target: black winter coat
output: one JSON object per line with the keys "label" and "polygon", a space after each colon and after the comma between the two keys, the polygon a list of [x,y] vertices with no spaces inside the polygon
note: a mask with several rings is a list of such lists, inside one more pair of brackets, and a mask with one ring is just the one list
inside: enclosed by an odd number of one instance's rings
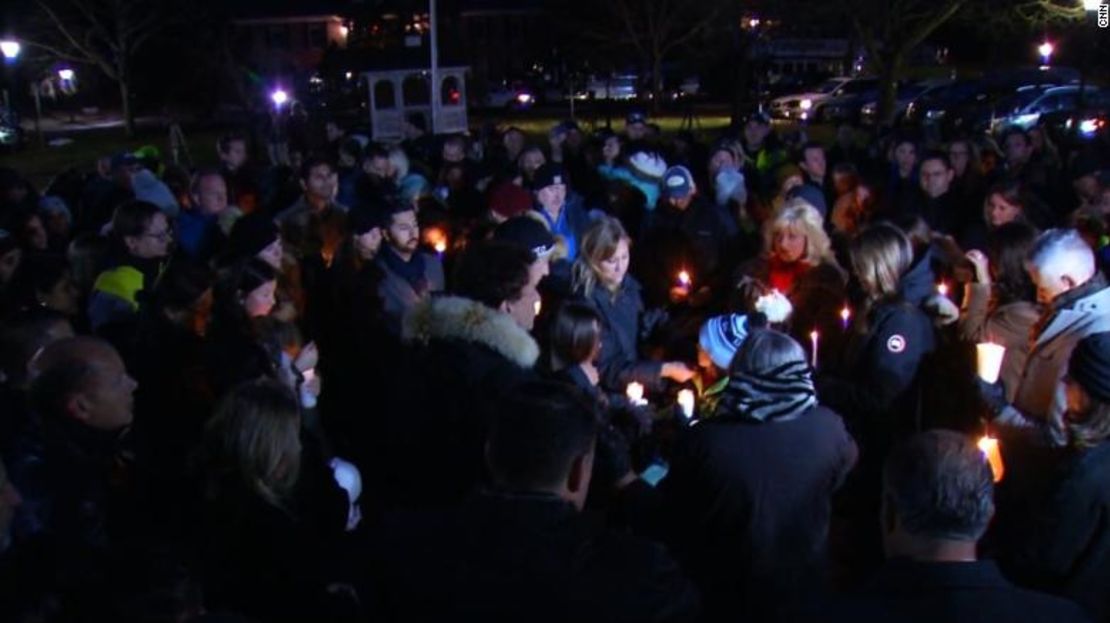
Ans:
{"label": "black winter coat", "polygon": [[886,564],[867,587],[858,593],[825,605],[811,616],[801,617],[799,621],[822,621],[830,623],[886,623],[895,621],[907,623],[933,623],[943,621],[967,623],[1074,623],[1088,620],[1074,603],[1047,595],[1018,588],[1008,582],[992,562],[917,563],[906,560],[892,560]]}
{"label": "black winter coat", "polygon": [[608,532],[566,502],[548,493],[481,494],[468,500],[460,509],[447,513],[404,514],[386,518],[376,550],[378,554],[377,574],[387,621],[522,621],[545,622],[595,621],[619,622],[690,621],[698,614],[697,592],[660,545]]}
{"label": "black winter coat", "polygon": [[385,430],[391,454],[388,496],[392,502],[408,506],[451,505],[463,499],[485,476],[484,446],[486,433],[495,403],[508,389],[534,376],[533,368],[540,352],[531,336],[506,314],[471,300],[444,295],[419,303],[405,318],[402,339],[413,348],[411,357],[404,365],[383,410],[386,415]]}
{"label": "black winter coat", "polygon": [[756,423],[728,414],[705,420],[688,429],[678,442],[668,476],[661,484],[668,529],[675,553],[705,593],[707,609],[715,620],[775,620],[775,610],[812,591],[823,562],[829,527],[831,498],[857,460],[857,447],[837,414],[819,405],[792,420]]}
{"label": "black winter coat", "polygon": [[1110,619],[1110,442],[1104,442],[1096,447],[1071,454],[1060,466],[1047,495],[1027,521],[1022,540],[1012,539],[1007,543],[999,543],[1000,547],[1011,546],[1011,553],[1005,557],[1007,571],[1033,586],[1071,599],[1082,605],[1094,620],[1103,621]]}
{"label": "black winter coat", "polygon": [[[629,382],[638,382],[649,388],[658,386],[660,382],[661,363],[641,360],[638,347],[641,336],[647,333],[649,328],[645,326],[645,313],[640,284],[630,276],[626,276],[615,297],[606,289],[597,285],[585,299],[601,315],[601,349],[597,363],[603,390],[622,394]],[[578,295],[585,295],[579,290]]]}

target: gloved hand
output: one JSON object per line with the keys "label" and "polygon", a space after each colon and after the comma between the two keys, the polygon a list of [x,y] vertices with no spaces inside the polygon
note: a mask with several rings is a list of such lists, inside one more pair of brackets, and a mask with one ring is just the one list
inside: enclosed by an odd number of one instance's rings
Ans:
{"label": "gloved hand", "polygon": [[980,398],[987,409],[990,419],[996,418],[1008,404],[1005,393],[1005,388],[1002,382],[989,383],[985,381],[980,377],[976,375],[976,380],[978,387]]}
{"label": "gloved hand", "polygon": [[952,300],[945,296],[937,295],[933,295],[926,300],[923,304],[925,311],[933,318],[934,322],[940,326],[946,326],[955,322],[959,319],[959,309]]}

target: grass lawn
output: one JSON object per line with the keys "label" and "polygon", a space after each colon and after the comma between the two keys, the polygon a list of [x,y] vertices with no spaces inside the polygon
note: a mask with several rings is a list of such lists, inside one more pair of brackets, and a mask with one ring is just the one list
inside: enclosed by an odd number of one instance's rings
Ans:
{"label": "grass lawn", "polygon": [[[127,139],[120,127],[100,129],[73,130],[47,134],[47,141],[63,137],[72,141],[64,145],[40,147],[33,137],[25,148],[15,153],[0,153],[0,167],[10,167],[19,171],[41,189],[55,176],[69,166],[89,171],[97,158],[126,150],[131,151],[145,145],[153,145],[161,151],[164,161],[170,158],[169,132],[165,129],[143,128],[135,138]],[[514,125],[525,131],[535,141],[543,145],[549,129],[568,116],[566,112],[534,110],[522,112],[490,111],[471,111],[470,122],[472,129],[494,122],[502,126]],[[215,143],[222,130],[218,128],[184,130],[193,166],[216,164]],[[697,117],[693,130],[700,140],[712,141],[729,125],[728,115],[719,111],[703,111]],[[666,133],[674,133],[688,126],[680,114],[663,114],[651,119]],[[579,115],[579,125],[588,132],[605,127],[605,117],[597,114]],[[832,129],[815,126],[809,129],[810,138],[827,142],[832,138]],[[624,123],[622,113],[613,112],[613,130],[622,131]],[[781,131],[789,128],[776,122],[776,127]]]}

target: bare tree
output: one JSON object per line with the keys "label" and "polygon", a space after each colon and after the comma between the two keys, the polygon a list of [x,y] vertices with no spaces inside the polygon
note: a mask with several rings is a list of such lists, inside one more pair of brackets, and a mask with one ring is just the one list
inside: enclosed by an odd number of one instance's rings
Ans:
{"label": "bare tree", "polygon": [[892,123],[895,107],[897,81],[903,76],[912,51],[920,45],[933,33],[967,6],[970,0],[847,0],[842,6],[867,53],[870,65],[879,77],[879,106],[878,117],[881,124]]}
{"label": "bare tree", "polygon": [[175,2],[152,0],[34,0],[39,13],[38,27],[26,38],[26,43],[60,60],[94,66],[118,85],[127,136],[133,136],[135,129],[134,112],[132,106],[132,62],[144,45],[170,25],[180,16]]}
{"label": "bare tree", "polygon": [[[611,0],[587,2],[583,1],[563,5],[571,19],[571,29],[586,44],[598,52],[621,49],[633,52],[650,71],[653,105],[657,108],[663,88],[663,63],[678,50],[695,42],[718,26],[727,4],[722,0]],[[578,16],[588,16],[588,20]]]}

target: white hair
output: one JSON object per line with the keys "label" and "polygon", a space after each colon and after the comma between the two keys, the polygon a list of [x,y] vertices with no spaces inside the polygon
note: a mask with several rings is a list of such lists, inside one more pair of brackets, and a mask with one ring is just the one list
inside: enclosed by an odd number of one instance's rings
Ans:
{"label": "white hair", "polygon": [[1056,228],[1045,231],[1036,240],[1028,255],[1028,263],[1035,268],[1040,275],[1058,278],[1065,275],[1070,277],[1078,284],[1086,283],[1096,272],[1095,256],[1091,248],[1083,239],[1077,230]]}

